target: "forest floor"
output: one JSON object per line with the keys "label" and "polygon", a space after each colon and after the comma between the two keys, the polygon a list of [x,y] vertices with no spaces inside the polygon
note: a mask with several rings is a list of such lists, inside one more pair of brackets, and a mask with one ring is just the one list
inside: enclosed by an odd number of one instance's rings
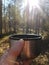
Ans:
{"label": "forest floor", "polygon": [[9,49],[9,41],[8,43],[9,36],[6,36],[0,39],[0,56],[5,52],[8,47]]}

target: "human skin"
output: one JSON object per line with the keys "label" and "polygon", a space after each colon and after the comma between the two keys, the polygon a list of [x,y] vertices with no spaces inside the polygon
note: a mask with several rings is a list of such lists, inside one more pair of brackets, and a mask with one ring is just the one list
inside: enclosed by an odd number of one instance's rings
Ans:
{"label": "human skin", "polygon": [[17,41],[16,42],[11,44],[11,48],[8,49],[3,55],[0,59],[0,65],[15,65],[13,64],[19,65],[19,63],[17,61],[15,64],[16,58],[21,52],[24,46],[24,42],[21,38],[21,40]]}

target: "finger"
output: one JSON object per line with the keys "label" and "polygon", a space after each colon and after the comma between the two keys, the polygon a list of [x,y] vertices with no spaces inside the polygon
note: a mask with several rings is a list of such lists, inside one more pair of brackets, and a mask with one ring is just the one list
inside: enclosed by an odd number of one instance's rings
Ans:
{"label": "finger", "polygon": [[18,56],[21,52],[23,50],[24,44],[24,40],[20,39],[21,40],[16,41],[12,47],[11,46],[12,52],[13,54]]}

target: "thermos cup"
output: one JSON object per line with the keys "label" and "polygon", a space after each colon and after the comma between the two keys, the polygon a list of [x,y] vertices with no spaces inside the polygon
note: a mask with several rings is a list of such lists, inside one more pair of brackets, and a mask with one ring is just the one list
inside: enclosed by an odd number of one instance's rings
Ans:
{"label": "thermos cup", "polygon": [[25,40],[24,41],[24,47],[21,53],[21,57],[25,59],[29,59],[32,58],[33,59],[40,54],[41,50],[41,41],[42,37],[40,35],[30,34],[21,34],[17,35],[19,34],[13,34],[15,35],[11,35],[10,38],[9,36],[10,42],[11,45],[13,41],[13,43],[20,40],[21,39]]}

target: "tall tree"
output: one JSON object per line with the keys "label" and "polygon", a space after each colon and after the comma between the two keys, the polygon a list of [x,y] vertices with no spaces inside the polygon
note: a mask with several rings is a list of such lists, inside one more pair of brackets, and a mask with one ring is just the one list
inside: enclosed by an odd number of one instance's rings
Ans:
{"label": "tall tree", "polygon": [[30,32],[29,31],[29,3],[28,1],[26,8],[26,14],[27,18],[26,23],[26,33]]}
{"label": "tall tree", "polygon": [[0,34],[2,34],[2,0],[0,0]]}

